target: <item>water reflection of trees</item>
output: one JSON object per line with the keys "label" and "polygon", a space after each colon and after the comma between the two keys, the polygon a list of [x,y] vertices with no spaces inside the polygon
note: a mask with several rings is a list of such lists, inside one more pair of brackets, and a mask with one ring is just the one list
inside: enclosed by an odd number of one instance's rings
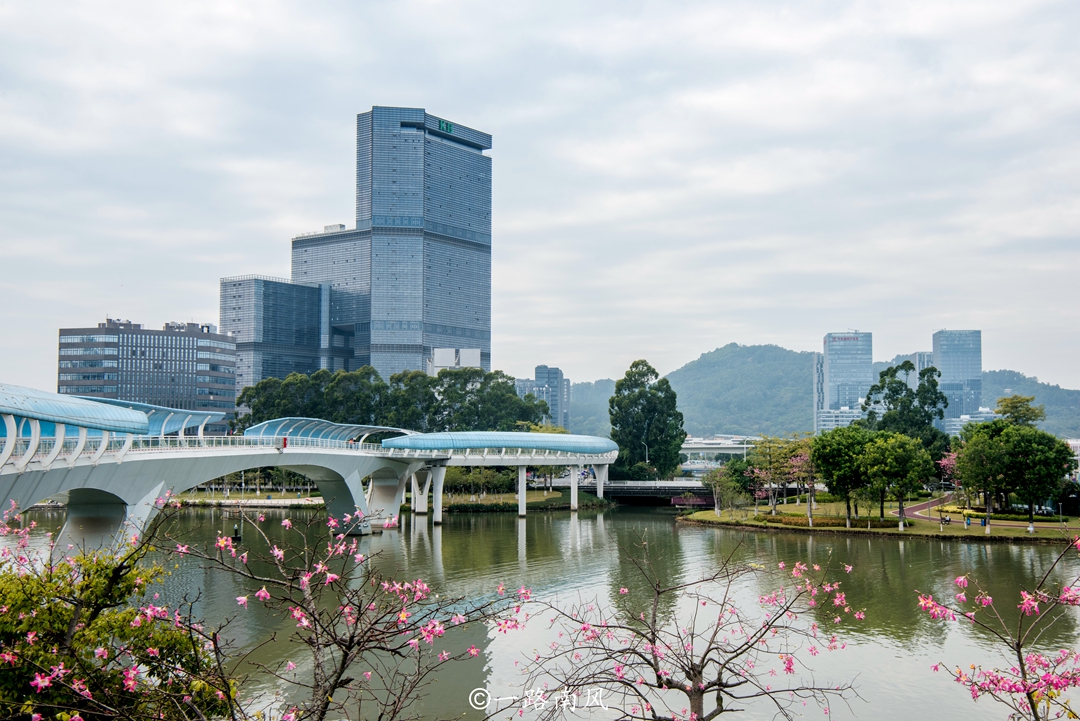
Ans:
{"label": "water reflection of trees", "polygon": [[[814,537],[804,534],[751,534],[718,530],[712,553],[716,560],[729,553],[737,543],[742,560],[767,564],[798,560],[823,565],[831,564],[854,609],[866,608],[866,621],[848,629],[849,633],[878,638],[885,637],[899,644],[915,642],[943,645],[946,627],[932,621],[918,608],[916,591],[933,594],[937,600],[952,602],[956,590],[952,579],[970,573],[998,602],[1006,622],[1014,625],[1018,618],[1019,589],[1032,589],[1053,562],[1057,547],[994,543],[964,543],[911,539],[843,537]],[[1044,634],[1042,641],[1048,648],[1073,645],[1078,633],[1077,614],[1069,612]],[[1067,566],[1055,570],[1051,577],[1057,583],[1071,583],[1080,568],[1075,558]],[[816,619],[824,628],[832,624],[836,608],[817,608]],[[988,632],[962,624],[964,631],[989,644]],[[850,575],[842,571],[845,563],[854,567]]]}

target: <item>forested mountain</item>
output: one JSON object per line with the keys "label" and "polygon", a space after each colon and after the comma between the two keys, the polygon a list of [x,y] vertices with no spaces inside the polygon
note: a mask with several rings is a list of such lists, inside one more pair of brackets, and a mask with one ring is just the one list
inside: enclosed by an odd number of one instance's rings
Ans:
{"label": "forested mountain", "polygon": [[813,355],[808,352],[796,352],[773,345],[740,346],[734,342],[703,355],[666,376],[678,395],[678,406],[684,415],[684,427],[692,436],[707,436],[720,433],[777,435],[800,431],[811,431],[813,426],[812,393]]}
{"label": "forested mountain", "polygon": [[580,434],[606,437],[610,434],[609,399],[614,393],[615,381],[611,379],[603,379],[593,382],[572,383],[571,391],[571,409],[570,432]]}
{"label": "forested mountain", "polygon": [[[812,353],[788,350],[774,345],[743,346],[732,343],[703,355],[667,376],[678,397],[678,405],[684,416],[684,428],[692,436],[707,436],[718,433],[781,435],[812,430]],[[1006,392],[1036,397],[1035,403],[1045,405],[1047,418],[1040,426],[1049,432],[1064,437],[1080,438],[1080,391],[1044,383],[1015,371],[998,370],[983,372],[983,405],[993,407]],[[614,391],[614,380],[607,379],[589,383],[574,383],[572,389],[571,432],[605,436],[609,433],[608,400]],[[881,370],[903,361],[908,356],[900,355],[891,362],[874,362],[875,378]]]}

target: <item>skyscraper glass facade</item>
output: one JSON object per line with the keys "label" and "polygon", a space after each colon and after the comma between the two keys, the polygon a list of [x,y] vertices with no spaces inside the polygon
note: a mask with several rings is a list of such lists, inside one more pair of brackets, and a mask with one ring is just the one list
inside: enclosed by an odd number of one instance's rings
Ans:
{"label": "skyscraper glass facade", "polygon": [[517,379],[515,383],[517,394],[523,398],[530,393],[538,400],[542,400],[547,403],[549,411],[548,422],[569,430],[570,422],[570,397],[571,381],[565,377],[560,368],[543,365],[535,366],[534,380]]}
{"label": "skyscraper glass facade", "polygon": [[[292,284],[317,290],[296,292],[304,309],[294,320],[282,319],[287,334],[295,335],[297,350],[263,347],[260,362],[253,354],[250,369],[245,368],[243,381],[246,386],[289,367],[309,373],[318,368],[353,370],[371,364],[383,378],[404,370],[424,370],[436,347],[479,351],[482,368],[490,371],[491,207],[491,158],[483,153],[491,147],[491,135],[427,114],[423,109],[376,107],[357,116],[356,227],[327,226],[323,232],[296,236],[292,242]],[[222,280],[222,328],[232,330],[225,317],[256,317],[260,301],[253,290],[247,296],[235,289],[229,297]],[[319,317],[312,327],[318,339],[299,331],[299,324],[308,323],[313,312]],[[264,313],[260,321],[264,330],[278,323],[277,315]],[[270,363],[270,353],[291,357]],[[241,335],[241,354],[248,352],[246,339]]]}
{"label": "skyscraper glass facade", "polygon": [[827,333],[823,339],[823,350],[820,368],[815,364],[815,377],[820,373],[822,386],[821,408],[816,410],[815,430],[824,430],[823,422],[826,417],[830,418],[829,424],[835,425],[834,414],[828,412],[844,410],[855,411],[873,383],[872,356],[872,333],[850,331],[841,333]]}
{"label": "skyscraper glass facade", "polygon": [[945,410],[945,419],[958,418],[962,415],[977,414],[982,402],[982,375],[981,330],[941,330],[933,333],[933,364],[941,374],[938,386],[948,399],[948,406]]}

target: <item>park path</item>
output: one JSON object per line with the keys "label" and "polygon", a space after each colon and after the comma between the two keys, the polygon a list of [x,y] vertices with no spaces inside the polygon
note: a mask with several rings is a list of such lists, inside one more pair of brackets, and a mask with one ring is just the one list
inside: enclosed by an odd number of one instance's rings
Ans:
{"label": "park path", "polygon": [[[924,520],[939,521],[937,514],[931,515],[930,510],[935,507],[950,504],[953,500],[953,494],[948,494],[943,497],[905,506],[905,514]],[[1026,528],[1028,524],[1024,522],[993,520],[992,527],[1011,527]],[[898,516],[899,510],[891,510],[889,515]],[[953,519],[954,522],[964,523],[962,514],[958,519]],[[977,517],[973,517],[973,525]]]}

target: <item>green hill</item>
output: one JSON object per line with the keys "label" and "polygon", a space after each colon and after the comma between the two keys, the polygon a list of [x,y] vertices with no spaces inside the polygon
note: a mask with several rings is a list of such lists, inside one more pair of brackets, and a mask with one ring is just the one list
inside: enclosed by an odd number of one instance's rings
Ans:
{"label": "green hill", "polygon": [[812,388],[813,362],[811,353],[791,351],[774,345],[743,346],[731,343],[703,355],[667,376],[678,397],[678,405],[684,416],[684,427],[691,436],[707,436],[719,433],[776,435],[813,430]]}
{"label": "green hill", "polygon": [[[788,350],[774,345],[743,346],[732,343],[701,356],[667,376],[678,396],[678,404],[685,417],[684,426],[691,436],[706,436],[719,433],[780,435],[812,430],[812,353]],[[983,372],[983,405],[992,406],[1007,392],[1031,396],[1046,407],[1047,421],[1041,425],[1045,430],[1063,437],[1080,438],[1080,391],[1044,383],[1015,371],[999,370]],[[577,383],[572,385],[571,432],[604,436],[609,433],[608,400],[614,390],[614,380],[605,379],[590,383]],[[898,356],[893,362],[875,362],[875,374],[907,356]]]}

